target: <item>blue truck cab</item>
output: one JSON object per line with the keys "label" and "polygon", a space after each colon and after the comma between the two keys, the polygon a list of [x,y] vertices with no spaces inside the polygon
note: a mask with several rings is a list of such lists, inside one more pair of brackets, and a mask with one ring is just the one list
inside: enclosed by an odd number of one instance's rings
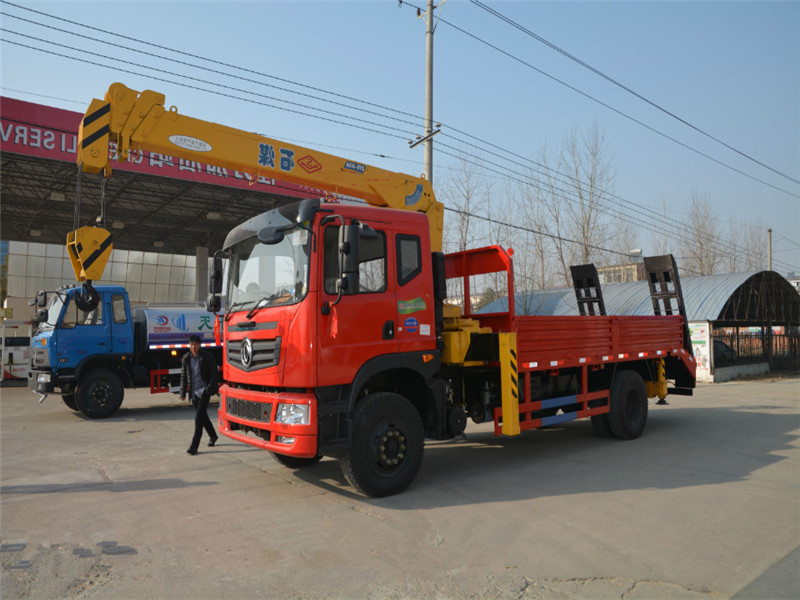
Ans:
{"label": "blue truck cab", "polygon": [[[28,375],[28,386],[34,392],[41,395],[40,402],[49,394],[59,393],[67,406],[92,418],[110,417],[121,405],[125,388],[149,387],[151,371],[176,370],[180,365],[181,352],[175,349],[188,347],[188,336],[192,333],[199,333],[209,350],[216,351],[213,339],[213,316],[197,305],[171,305],[136,307],[132,310],[127,292],[124,287],[115,285],[98,285],[99,302],[93,310],[83,311],[74,297],[82,291],[80,287],[64,287],[42,299],[42,291],[37,297],[40,306],[47,307],[37,312],[38,328],[31,341],[31,369]],[[220,353],[217,347],[215,356],[219,362]]]}

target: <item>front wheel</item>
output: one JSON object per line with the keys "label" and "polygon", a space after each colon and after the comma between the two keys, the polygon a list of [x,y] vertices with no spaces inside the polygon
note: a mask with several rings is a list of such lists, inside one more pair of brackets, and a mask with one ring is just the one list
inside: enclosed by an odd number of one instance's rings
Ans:
{"label": "front wheel", "polygon": [[310,458],[304,458],[285,455],[270,451],[270,453],[275,460],[284,466],[289,468],[296,469],[314,465],[320,461],[322,457],[321,455]]}
{"label": "front wheel", "polygon": [[353,419],[351,448],[341,456],[340,460],[344,476],[355,489],[368,496],[375,497],[389,496],[404,491],[414,480],[421,465],[424,447],[424,428],[419,413],[409,401],[398,394],[382,392],[369,395],[357,405]]}
{"label": "front wheel", "polygon": [[76,402],[79,409],[82,413],[91,418],[105,418],[111,416],[120,406],[123,400],[124,390],[122,383],[117,375],[108,369],[97,369],[88,373],[79,383],[76,394]]}
{"label": "front wheel", "polygon": [[648,401],[645,384],[641,376],[637,372],[630,370],[623,370],[617,372],[613,380],[610,395],[610,411],[608,415],[608,423],[612,434],[619,439],[634,439],[640,436],[645,426],[648,413]]}
{"label": "front wheel", "polygon": [[74,392],[69,394],[62,394],[62,399],[65,405],[74,411],[78,411],[79,409],[76,402],[76,396]]}

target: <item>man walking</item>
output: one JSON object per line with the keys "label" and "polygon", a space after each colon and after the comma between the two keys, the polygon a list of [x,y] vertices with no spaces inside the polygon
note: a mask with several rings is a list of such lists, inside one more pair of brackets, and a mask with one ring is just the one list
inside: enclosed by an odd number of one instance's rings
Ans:
{"label": "man walking", "polygon": [[194,435],[187,453],[191,455],[196,455],[204,427],[210,439],[207,446],[214,446],[218,438],[217,434],[207,413],[210,396],[217,393],[219,370],[214,358],[208,351],[201,349],[201,338],[196,334],[192,334],[189,338],[189,351],[182,357],[182,365],[180,387],[180,401],[184,400],[188,394],[196,410]]}

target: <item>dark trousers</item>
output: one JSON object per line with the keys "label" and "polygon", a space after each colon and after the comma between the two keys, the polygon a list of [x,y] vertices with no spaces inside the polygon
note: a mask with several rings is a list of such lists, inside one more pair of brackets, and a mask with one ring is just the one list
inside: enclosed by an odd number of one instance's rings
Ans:
{"label": "dark trousers", "polygon": [[203,394],[202,398],[194,395],[192,402],[196,411],[195,418],[195,429],[190,448],[197,449],[201,439],[204,427],[209,437],[213,440],[218,437],[211,421],[207,413],[209,398],[207,394]]}

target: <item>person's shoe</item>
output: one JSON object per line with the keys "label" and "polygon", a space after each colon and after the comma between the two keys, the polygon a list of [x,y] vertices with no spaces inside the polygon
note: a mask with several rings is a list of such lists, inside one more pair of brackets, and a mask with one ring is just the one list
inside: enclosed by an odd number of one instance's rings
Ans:
{"label": "person's shoe", "polygon": [[208,445],[210,447],[214,447],[218,439],[218,436],[214,438],[209,440]]}
{"label": "person's shoe", "polygon": [[189,447],[186,452],[191,455],[196,455],[198,451],[197,448],[191,447]]}

